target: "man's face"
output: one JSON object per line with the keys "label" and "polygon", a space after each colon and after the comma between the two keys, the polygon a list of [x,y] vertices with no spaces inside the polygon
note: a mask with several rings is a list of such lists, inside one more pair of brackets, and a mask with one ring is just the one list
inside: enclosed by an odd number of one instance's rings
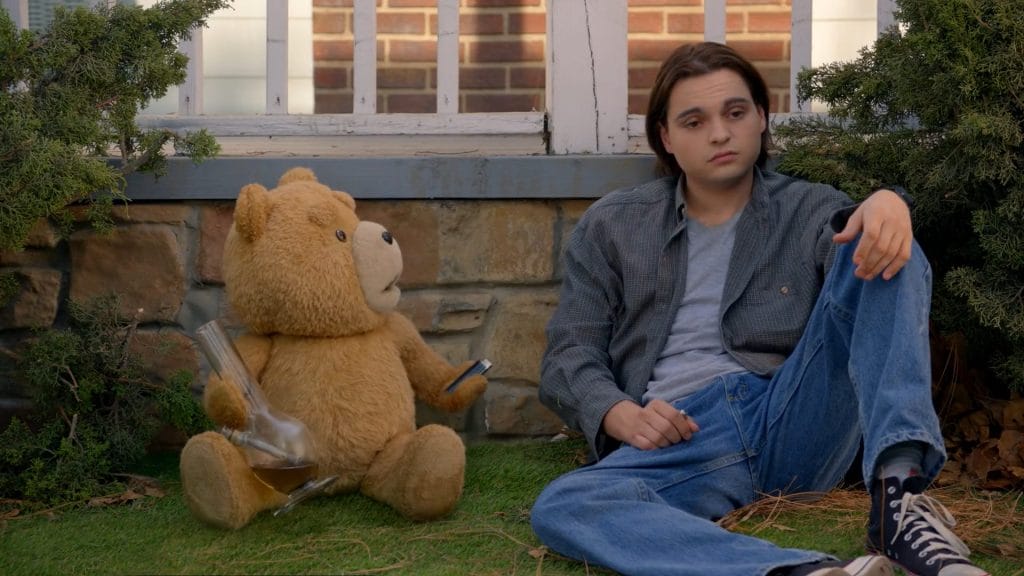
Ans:
{"label": "man's face", "polygon": [[661,137],[666,150],[674,156],[685,174],[687,186],[720,189],[740,184],[749,175],[760,153],[762,132],[766,129],[765,112],[754,104],[750,91],[740,75],[730,69],[721,69],[710,73],[685,79],[676,83],[670,94],[666,125],[661,126]]}

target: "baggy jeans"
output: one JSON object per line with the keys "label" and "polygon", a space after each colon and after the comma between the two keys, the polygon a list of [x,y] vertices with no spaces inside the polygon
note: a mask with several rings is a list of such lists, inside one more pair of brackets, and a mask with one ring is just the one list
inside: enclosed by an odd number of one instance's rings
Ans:
{"label": "baggy jeans", "polygon": [[931,397],[928,327],[932,271],[916,242],[909,262],[893,279],[865,281],[854,277],[853,244],[840,246],[804,333],[793,353],[771,378],[744,373],[726,375],[674,404],[691,415],[701,428],[691,439],[665,448],[643,451],[624,445],[595,464],[575,470],[553,481],[540,495],[530,515],[534,531],[545,544],[560,554],[629,575],[758,576],[777,568],[832,558],[825,553],[782,548],[763,540],[725,530],[712,521],[767,494],[828,491],[836,486],[850,467],[863,440],[863,477],[869,487],[880,451],[900,442],[919,441],[927,447],[923,473],[933,480],[945,462],[945,449]]}

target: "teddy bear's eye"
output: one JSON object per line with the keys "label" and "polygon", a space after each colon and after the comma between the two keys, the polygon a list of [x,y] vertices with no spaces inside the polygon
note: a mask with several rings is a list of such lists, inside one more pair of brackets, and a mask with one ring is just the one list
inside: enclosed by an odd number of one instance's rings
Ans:
{"label": "teddy bear's eye", "polygon": [[383,240],[388,244],[391,245],[393,242],[393,237],[390,232],[386,231],[383,231],[381,235]]}
{"label": "teddy bear's eye", "polygon": [[338,229],[335,234],[338,240],[342,242],[346,242],[347,240],[347,235],[344,230],[340,229]]}

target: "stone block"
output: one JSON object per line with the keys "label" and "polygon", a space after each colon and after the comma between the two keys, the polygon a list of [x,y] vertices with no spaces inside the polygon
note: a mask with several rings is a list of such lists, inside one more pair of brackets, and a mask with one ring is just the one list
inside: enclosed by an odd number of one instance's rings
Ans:
{"label": "stone block", "polygon": [[203,206],[200,210],[199,247],[196,265],[197,269],[196,275],[201,282],[223,284],[222,265],[223,247],[233,221],[234,203],[219,203]]}
{"label": "stone block", "polygon": [[164,225],[144,224],[118,229],[106,235],[86,230],[75,232],[70,240],[71,256],[71,282],[70,295],[73,300],[81,302],[112,292],[120,295],[121,312],[133,316],[140,308],[139,322],[173,322],[181,308],[186,289],[184,258],[173,227]]}
{"label": "stone block", "polygon": [[563,426],[561,419],[541,404],[537,396],[536,388],[529,386],[520,386],[491,382],[485,395],[485,418],[487,434],[496,435],[549,436],[558,433]]}
{"label": "stone block", "polygon": [[500,298],[494,312],[493,331],[485,348],[486,357],[492,361],[493,367],[488,374],[491,378],[510,379],[535,383],[539,381],[540,363],[546,344],[544,330],[557,302],[557,290],[551,286],[547,288],[525,291]]}
{"label": "stone block", "polygon": [[59,235],[53,225],[46,219],[41,218],[37,221],[29,232],[25,245],[29,247],[46,248],[52,248],[56,246],[60,239]]}
{"label": "stone block", "polygon": [[403,271],[400,281],[400,285],[413,287],[436,283],[440,260],[440,238],[438,228],[438,216],[431,203],[423,201],[362,201],[357,198],[357,211],[361,219],[376,222],[386,227],[398,242],[403,255]]}
{"label": "stone block", "polygon": [[52,267],[59,267],[61,263],[61,250],[57,249],[26,249],[28,250],[8,251],[4,251],[0,252],[0,266],[45,268]]}
{"label": "stone block", "polygon": [[453,332],[465,332],[474,330],[482,325],[494,300],[492,295],[484,292],[464,293],[459,292],[443,293],[404,293],[399,305],[399,311],[411,319],[419,332],[441,334]]}
{"label": "stone block", "polygon": [[192,206],[185,203],[144,203],[132,202],[125,205],[114,205],[112,212],[115,221],[127,223],[153,223],[176,224],[186,224],[193,212]]}
{"label": "stone block", "polygon": [[191,373],[194,379],[198,376],[199,368],[198,350],[191,339],[177,329],[166,328],[155,330],[140,330],[135,333],[129,347],[129,352],[139,358],[147,376],[166,383],[177,371],[185,370]]}
{"label": "stone block", "polygon": [[57,316],[62,278],[62,273],[56,270],[41,268],[19,268],[15,273],[21,285],[21,289],[0,313],[0,329],[29,328],[44,328],[52,325]]}
{"label": "stone block", "polygon": [[444,202],[439,205],[440,259],[439,283],[445,284],[482,281],[527,284],[550,280],[553,272],[554,230],[556,211],[552,203],[545,201],[528,202],[520,201],[469,201],[465,202]]}

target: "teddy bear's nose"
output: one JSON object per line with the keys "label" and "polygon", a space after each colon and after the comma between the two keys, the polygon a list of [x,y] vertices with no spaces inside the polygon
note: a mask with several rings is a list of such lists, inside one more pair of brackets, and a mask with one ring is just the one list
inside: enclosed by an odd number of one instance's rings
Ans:
{"label": "teddy bear's nose", "polygon": [[384,241],[389,245],[393,244],[393,237],[390,232],[386,230],[382,232],[381,236]]}

